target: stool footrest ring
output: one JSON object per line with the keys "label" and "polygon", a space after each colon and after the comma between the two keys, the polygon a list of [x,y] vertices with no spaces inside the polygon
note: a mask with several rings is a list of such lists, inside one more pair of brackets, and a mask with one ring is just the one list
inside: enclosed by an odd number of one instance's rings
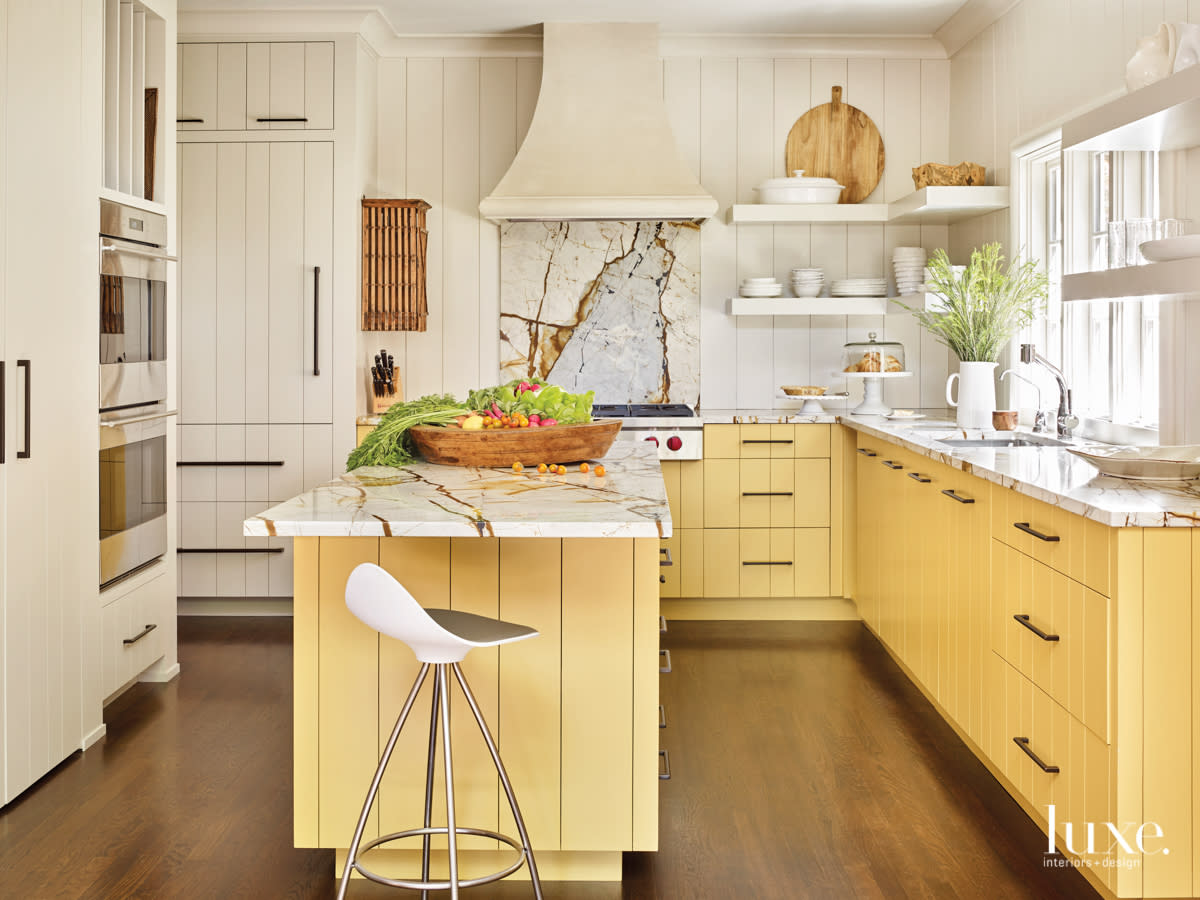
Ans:
{"label": "stool footrest ring", "polygon": [[[372,849],[396,840],[427,835],[449,835],[448,826],[416,828],[385,835],[363,844],[359,849],[357,858],[350,865],[367,879],[389,886],[415,890],[448,890],[452,886],[448,880],[434,881],[392,879],[367,870],[360,861],[361,857]],[[457,885],[461,888],[469,888],[503,879],[515,872],[526,863],[527,853],[514,838],[494,831],[460,826],[455,828],[455,833],[491,838],[508,845],[519,853],[516,861],[504,869],[490,874],[469,879],[460,879]]]}

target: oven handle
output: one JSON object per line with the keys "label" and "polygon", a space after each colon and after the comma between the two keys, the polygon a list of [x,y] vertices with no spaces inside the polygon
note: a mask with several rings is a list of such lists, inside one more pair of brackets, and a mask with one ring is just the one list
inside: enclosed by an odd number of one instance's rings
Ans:
{"label": "oven handle", "polygon": [[171,410],[165,412],[134,416],[115,420],[101,421],[99,424],[103,427],[121,427],[132,424],[174,416],[178,415],[178,410]]}
{"label": "oven handle", "polygon": [[110,252],[155,260],[159,261],[178,262],[178,257],[169,255],[164,251],[155,252],[127,247],[120,247],[110,244],[101,244],[101,252]]}

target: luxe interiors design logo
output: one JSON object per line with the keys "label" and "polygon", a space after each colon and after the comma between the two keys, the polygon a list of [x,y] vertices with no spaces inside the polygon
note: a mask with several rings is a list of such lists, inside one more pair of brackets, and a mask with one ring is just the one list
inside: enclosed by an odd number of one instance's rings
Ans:
{"label": "luxe interiors design logo", "polygon": [[[1056,845],[1058,825],[1056,805],[1048,804],[1048,848],[1043,860],[1043,867],[1067,867],[1096,866],[1104,868],[1135,868],[1141,864],[1140,855],[1170,854],[1170,848],[1160,843],[1164,836],[1161,826],[1151,821],[1141,823],[1129,822],[1122,825],[1111,822],[1083,822],[1077,832],[1074,822],[1062,822],[1064,850],[1074,856],[1064,856]],[[1154,846],[1148,846],[1148,842],[1155,842]]]}

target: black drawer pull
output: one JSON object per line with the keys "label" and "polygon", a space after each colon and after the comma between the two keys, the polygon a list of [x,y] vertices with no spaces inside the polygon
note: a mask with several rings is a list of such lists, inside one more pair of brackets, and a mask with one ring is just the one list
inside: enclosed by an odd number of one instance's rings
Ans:
{"label": "black drawer pull", "polygon": [[26,459],[31,458],[31,403],[32,399],[31,390],[31,361],[18,359],[16,364],[19,369],[23,368],[25,372],[24,385],[24,408],[23,412],[24,436],[24,447],[16,453],[17,459]]}
{"label": "black drawer pull", "polygon": [[130,638],[123,639],[123,645],[128,646],[136,643],[145,637],[151,632],[156,629],[157,625],[155,624],[147,624],[141,632]]}
{"label": "black drawer pull", "polygon": [[6,406],[5,369],[4,360],[0,360],[0,464],[5,464],[5,445],[6,441],[5,434]]}
{"label": "black drawer pull", "polygon": [[177,554],[201,554],[205,553],[222,554],[278,553],[283,553],[285,548],[277,547],[269,547],[265,548],[177,548]]}
{"label": "black drawer pull", "polygon": [[858,448],[857,452],[865,456],[870,457],[876,457],[877,455],[874,451],[864,448]]}
{"label": "black drawer pull", "polygon": [[202,118],[177,118],[177,124],[188,123],[203,123],[205,120]]}
{"label": "black drawer pull", "polygon": [[659,749],[659,756],[663,763],[663,765],[658,775],[659,780],[671,780],[671,775],[668,750],[664,749]]}
{"label": "black drawer pull", "polygon": [[1049,535],[1041,533],[1031,528],[1028,522],[1014,522],[1014,527],[1023,532],[1033,536],[1044,542],[1059,542],[1061,538],[1057,535]]}
{"label": "black drawer pull", "polygon": [[664,584],[668,581],[667,580],[665,575],[660,574],[659,579],[660,584]]}
{"label": "black drawer pull", "polygon": [[1020,624],[1038,636],[1044,641],[1051,642],[1056,642],[1060,640],[1059,634],[1049,634],[1043,631],[1031,623],[1029,614],[1014,614],[1013,618]]}
{"label": "black drawer pull", "polygon": [[672,669],[671,658],[669,649],[664,648],[659,650],[660,657],[665,659],[665,665],[660,665],[660,673],[665,674],[671,673]]}
{"label": "black drawer pull", "polygon": [[659,715],[659,727],[660,729],[668,727],[667,726],[664,706],[660,703],[659,708],[660,717]]}
{"label": "black drawer pull", "polygon": [[890,469],[895,470],[902,470],[904,466],[895,463],[890,460],[881,460],[882,464]]}
{"label": "black drawer pull", "polygon": [[941,490],[941,493],[962,504],[973,504],[976,502],[974,498],[970,498],[959,495],[952,489]]}
{"label": "black drawer pull", "polygon": [[785,496],[789,497],[793,496],[793,492],[742,492],[742,497],[756,497],[765,496],[769,497],[774,496]]}
{"label": "black drawer pull", "polygon": [[659,633],[662,634],[666,633],[668,629],[667,622],[665,615],[659,614]]}
{"label": "black drawer pull", "polygon": [[281,467],[285,465],[284,461],[204,461],[190,461],[177,461],[176,465],[180,467]]}
{"label": "black drawer pull", "polygon": [[1059,767],[1045,764],[1032,750],[1029,746],[1030,740],[1026,737],[1014,737],[1013,740],[1022,751],[1036,764],[1041,768],[1043,772],[1055,774],[1060,772]]}
{"label": "black drawer pull", "polygon": [[931,478],[924,476],[917,472],[912,472],[908,474],[908,478],[909,477],[920,483],[931,483]]}
{"label": "black drawer pull", "polygon": [[660,548],[660,553],[665,555],[665,559],[661,559],[659,563],[660,567],[668,567],[673,566],[673,560],[669,548]]}
{"label": "black drawer pull", "polygon": [[777,565],[782,566],[789,566],[793,565],[793,561],[744,561],[741,563],[745,566],[773,566]]}
{"label": "black drawer pull", "polygon": [[792,444],[795,442],[791,439],[746,439],[741,441],[744,444]]}
{"label": "black drawer pull", "polygon": [[257,117],[255,122],[264,123],[273,123],[304,122],[308,121],[308,117]]}

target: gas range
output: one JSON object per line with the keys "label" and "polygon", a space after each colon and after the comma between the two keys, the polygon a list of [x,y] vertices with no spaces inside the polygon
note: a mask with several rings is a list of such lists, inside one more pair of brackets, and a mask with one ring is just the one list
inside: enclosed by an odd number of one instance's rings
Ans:
{"label": "gas range", "polygon": [[657,446],[659,459],[688,460],[700,460],[703,455],[703,427],[693,408],[684,404],[593,404],[592,414],[594,418],[622,418],[622,428],[618,435],[618,440],[639,440],[650,441]]}

